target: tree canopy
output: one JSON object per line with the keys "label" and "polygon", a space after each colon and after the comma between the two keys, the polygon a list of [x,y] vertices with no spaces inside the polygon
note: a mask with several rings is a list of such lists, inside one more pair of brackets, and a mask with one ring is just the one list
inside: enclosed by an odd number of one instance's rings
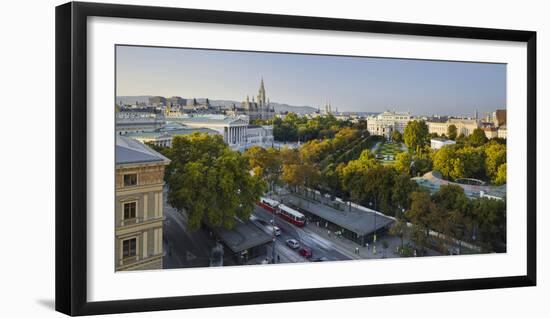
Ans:
{"label": "tree canopy", "polygon": [[418,153],[418,149],[423,147],[427,144],[428,140],[428,127],[424,121],[412,120],[414,121],[409,121],[407,125],[404,130],[403,139],[406,145],[409,149]]}
{"label": "tree canopy", "polygon": [[406,214],[413,225],[411,236],[411,238],[416,245],[421,248],[419,252],[423,253],[428,245],[428,240],[430,236],[430,230],[436,228],[439,218],[440,211],[436,205],[431,199],[429,193],[422,191],[416,191],[411,193],[411,204],[409,209]]}
{"label": "tree canopy", "polygon": [[433,156],[433,166],[434,170],[439,171],[444,177],[452,179],[465,178],[472,178],[485,179],[485,160],[483,150],[478,148],[468,147],[470,146],[462,147],[455,145],[447,145],[435,152]]}
{"label": "tree canopy", "polygon": [[391,137],[394,142],[398,142],[398,143],[403,141],[403,136],[398,130],[394,130]]}
{"label": "tree canopy", "polygon": [[354,125],[349,121],[337,120],[333,115],[323,116],[312,118],[301,117],[294,113],[288,113],[284,119],[276,118],[270,122],[259,121],[255,123],[265,124],[272,123],[274,127],[273,132],[275,140],[286,142],[290,141],[294,142],[299,141],[303,142],[315,139],[333,138],[339,130],[344,127],[348,127]]}
{"label": "tree canopy", "polygon": [[507,164],[505,163],[504,163],[499,166],[496,177],[493,182],[497,185],[501,185],[506,183],[507,181],[506,172],[507,168]]}
{"label": "tree canopy", "polygon": [[487,175],[493,183],[501,184],[506,182],[505,173],[504,176],[504,180],[502,180],[502,175],[499,179],[499,174],[498,176],[500,166],[506,163],[506,146],[495,142],[489,142],[484,149],[485,153],[485,163],[486,171]]}
{"label": "tree canopy", "polygon": [[351,199],[361,204],[370,206],[375,209],[392,216],[396,215],[409,206],[409,194],[417,188],[416,182],[410,180],[409,176],[389,166],[381,166],[372,156],[369,152],[364,152],[358,160],[351,161],[345,166],[341,168],[340,177],[344,190],[348,192]]}
{"label": "tree canopy", "polygon": [[[506,178],[505,167],[500,168],[506,161],[506,145],[493,140],[474,148],[470,143],[464,144],[447,145],[436,151],[432,154],[433,165],[433,169],[439,171],[444,177],[452,180],[460,178],[475,178],[487,181],[494,184],[502,184],[506,182]],[[499,178],[499,170],[501,171]]]}
{"label": "tree canopy", "polygon": [[271,185],[278,185],[280,182],[280,177],[282,170],[282,161],[278,150],[274,148],[265,148],[257,146],[253,146],[244,152],[244,156],[249,159],[249,164],[252,170],[253,174],[262,178],[267,181]]}
{"label": "tree canopy", "polygon": [[453,124],[452,124],[448,126],[447,131],[447,137],[452,140],[455,140],[457,136],[457,127]]}
{"label": "tree canopy", "polygon": [[360,201],[364,200],[367,179],[366,178],[366,174],[369,169],[379,166],[379,164],[372,153],[368,150],[364,150],[358,159],[349,161],[346,165],[341,168],[340,179],[342,183],[343,189],[350,193],[350,197],[355,200]]}
{"label": "tree canopy", "polygon": [[233,227],[237,218],[248,218],[252,211],[255,203],[266,188],[266,183],[259,176],[251,175],[249,159],[237,152],[231,150],[219,135],[213,136],[202,133],[195,133],[188,136],[178,136],[174,138],[172,148],[166,148],[164,154],[170,158],[171,162],[166,171],[165,179],[169,187],[168,192],[168,202],[175,208],[186,213],[188,217],[190,229],[198,229],[203,221],[215,226],[223,226],[229,229]]}
{"label": "tree canopy", "polygon": [[411,175],[411,166],[413,163],[413,157],[411,153],[407,152],[401,152],[396,155],[394,166],[397,170],[407,175]]}
{"label": "tree canopy", "polygon": [[476,245],[481,246],[483,250],[491,252],[505,252],[506,240],[506,201],[484,198],[468,198],[461,187],[456,185],[443,185],[432,195],[426,192],[412,192],[410,196],[411,200],[410,207],[405,216],[413,225],[410,238],[420,247],[425,248],[430,237],[429,230],[433,230],[444,235],[436,238],[444,245],[456,245],[461,252],[462,241],[472,242]]}
{"label": "tree canopy", "polygon": [[483,129],[479,128],[476,128],[468,137],[468,142],[471,146],[476,147],[478,147],[484,145],[488,140],[485,133]]}
{"label": "tree canopy", "polygon": [[486,250],[498,252],[506,252],[506,200],[497,200],[485,198],[479,198],[472,202],[472,216],[474,224],[474,235],[473,239],[484,247]]}

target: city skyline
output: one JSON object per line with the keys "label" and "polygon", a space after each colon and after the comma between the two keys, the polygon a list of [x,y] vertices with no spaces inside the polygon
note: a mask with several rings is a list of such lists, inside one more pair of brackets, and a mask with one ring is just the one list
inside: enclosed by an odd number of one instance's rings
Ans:
{"label": "city skyline", "polygon": [[363,112],[381,112],[387,109],[409,111],[415,115],[472,115],[477,109],[481,115],[487,111],[506,108],[506,64],[438,61],[382,58],[316,55],[172,48],[125,46],[116,46],[117,96],[139,96],[148,95],[192,97],[240,101],[255,95],[260,79],[264,79],[268,98],[273,102],[299,106],[323,107],[328,102],[340,111]]}

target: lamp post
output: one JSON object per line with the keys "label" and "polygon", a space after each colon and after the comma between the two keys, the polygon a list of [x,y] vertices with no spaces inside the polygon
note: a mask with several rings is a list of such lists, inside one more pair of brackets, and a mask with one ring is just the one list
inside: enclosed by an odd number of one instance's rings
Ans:
{"label": "lamp post", "polygon": [[276,242],[275,229],[275,225],[274,216],[272,216],[272,253],[271,257],[272,259],[272,263],[275,263],[276,253]]}
{"label": "lamp post", "polygon": [[373,247],[376,242],[376,222],[377,214],[375,209],[376,207],[376,196],[374,199],[374,207],[372,202],[369,202],[369,204],[372,208],[374,215],[374,223],[373,240]]}
{"label": "lamp post", "polygon": [[[272,263],[275,263],[276,252],[275,251],[276,242],[275,227],[275,209],[271,215],[272,217],[271,223],[272,231]],[[271,189],[270,193],[270,197],[272,200],[273,194],[274,190],[275,192],[274,183],[272,179],[270,182]]]}

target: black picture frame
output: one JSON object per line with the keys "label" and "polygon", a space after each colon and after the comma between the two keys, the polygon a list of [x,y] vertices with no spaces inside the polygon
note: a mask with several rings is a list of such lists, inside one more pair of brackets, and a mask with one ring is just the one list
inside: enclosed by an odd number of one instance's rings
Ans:
{"label": "black picture frame", "polygon": [[[536,285],[536,32],[511,30],[357,20],[205,10],[176,8],[72,2],[56,7],[56,182],[56,291],[55,302],[56,310],[69,315],[84,315],[193,308],[361,297],[485,289]],[[87,122],[86,118],[87,84],[87,18],[92,16],[160,20],[198,22],[255,26],[346,31],[404,35],[525,42],[527,46],[527,190],[527,275],[520,276],[356,286],[238,293],[227,294],[172,297],[92,302],[87,302],[87,227],[86,223],[87,189]]]}

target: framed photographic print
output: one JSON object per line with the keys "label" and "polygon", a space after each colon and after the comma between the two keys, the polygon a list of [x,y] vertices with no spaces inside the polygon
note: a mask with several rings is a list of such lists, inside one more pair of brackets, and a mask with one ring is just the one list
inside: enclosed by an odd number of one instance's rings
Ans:
{"label": "framed photographic print", "polygon": [[56,310],[71,315],[84,315],[467,290],[536,285],[536,128],[536,32],[526,31],[171,8],[72,2],[56,7]]}

